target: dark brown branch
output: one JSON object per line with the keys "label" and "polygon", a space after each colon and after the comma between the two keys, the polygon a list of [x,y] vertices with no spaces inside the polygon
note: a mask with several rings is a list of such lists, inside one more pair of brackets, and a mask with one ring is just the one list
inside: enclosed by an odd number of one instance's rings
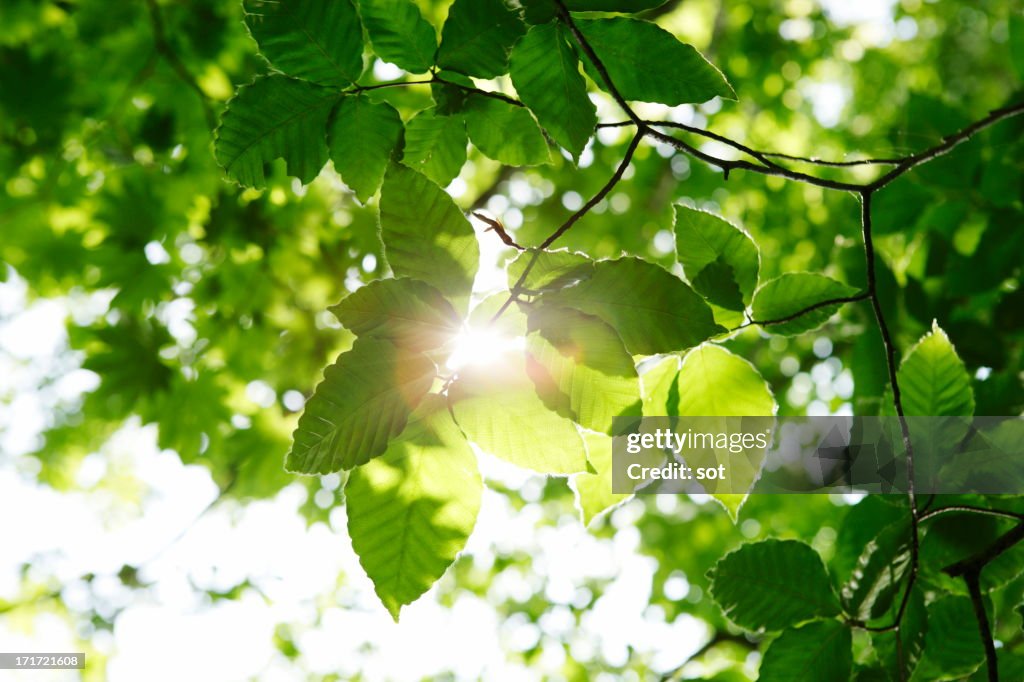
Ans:
{"label": "dark brown branch", "polygon": [[631,141],[622,159],[613,174],[602,188],[583,206],[573,214],[557,229],[534,250],[531,258],[523,272],[511,289],[509,297],[491,319],[492,323],[500,317],[504,312],[518,297],[523,291],[522,287],[542,251],[549,247],[571,228],[609,193],[620,181],[629,165],[638,146],[643,137],[642,133],[638,131]]}
{"label": "dark brown branch", "polygon": [[863,292],[852,296],[840,297],[823,300],[784,317],[770,320],[750,320],[735,328],[731,331],[736,331],[753,325],[766,326],[781,324],[795,320],[810,312],[824,307],[862,301],[867,299],[872,295],[868,292]]}
{"label": "dark brown branch", "polygon": [[156,0],[147,0],[151,24],[153,29],[155,48],[168,64],[179,79],[188,87],[196,93],[200,101],[207,124],[211,132],[216,126],[216,117],[210,104],[208,96],[202,89],[177,54],[167,37],[162,15]]}
{"label": "dark brown branch", "polygon": [[980,569],[970,571],[963,576],[968,589],[986,656],[987,678],[990,682],[999,682],[998,660],[991,628],[985,608],[980,586]]}
{"label": "dark brown branch", "polygon": [[865,191],[873,191],[885,186],[914,167],[925,163],[944,155],[982,130],[1004,119],[1024,113],[1024,102],[994,110],[985,117],[973,123],[959,131],[945,137],[942,143],[931,148],[904,158],[898,166],[865,187]]}
{"label": "dark brown branch", "polygon": [[481,213],[473,211],[472,215],[490,226],[484,231],[494,231],[499,237],[504,244],[521,251],[526,249],[520,245],[509,235],[504,226],[500,221],[491,218]]}
{"label": "dark brown branch", "polygon": [[980,571],[983,567],[1020,542],[1024,539],[1024,523],[1021,523],[997,539],[993,544],[970,557],[946,567],[943,571],[952,577],[963,576],[972,571]]}

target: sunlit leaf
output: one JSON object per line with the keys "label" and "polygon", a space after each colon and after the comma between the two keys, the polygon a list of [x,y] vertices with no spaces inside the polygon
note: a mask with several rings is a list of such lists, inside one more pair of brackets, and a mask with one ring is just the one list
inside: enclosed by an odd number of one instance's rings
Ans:
{"label": "sunlit leaf", "polygon": [[640,259],[627,257],[616,260],[598,261],[592,277],[572,287],[546,294],[544,300],[551,303],[575,308],[604,320],[618,332],[631,354],[650,354],[679,350],[695,346],[724,329],[714,323],[710,308],[689,286],[661,267]]}
{"label": "sunlit leaf", "polygon": [[586,83],[579,71],[579,59],[566,41],[564,31],[559,25],[553,23],[534,27],[514,46],[510,61],[510,76],[522,102],[528,106],[551,137],[577,158],[594,132],[596,121],[596,108],[587,95]]}
{"label": "sunlit leaf", "polygon": [[[576,22],[587,41],[601,60],[617,90],[625,99],[674,105],[704,102],[717,96],[727,99],[736,99],[736,94],[721,72],[704,58],[694,47],[680,41],[666,30],[652,23],[630,18],[619,17],[607,19],[580,20]],[[603,88],[607,85],[589,60],[585,58],[585,65],[592,79]]]}
{"label": "sunlit leaf", "polygon": [[461,117],[438,115],[434,109],[427,109],[419,113],[407,122],[406,127],[404,153],[402,159],[402,163],[421,172],[440,186],[447,186],[459,173],[466,160],[468,139],[465,129],[464,121]]}
{"label": "sunlit leaf", "polygon": [[465,545],[474,527],[481,500],[482,484],[474,453],[453,421],[441,397],[433,394],[423,401],[401,436],[391,442],[383,455],[352,472],[345,488],[349,533],[360,562],[373,582],[377,594],[397,622],[401,607],[416,600],[441,577]]}
{"label": "sunlit leaf", "polygon": [[540,129],[528,110],[492,97],[471,94],[463,111],[469,138],[479,150],[489,157],[504,164],[515,166],[537,165],[549,162],[550,158],[547,144]]}
{"label": "sunlit leaf", "polygon": [[472,227],[451,198],[443,190],[421,174],[404,166],[395,164],[387,171],[381,192],[380,213],[381,234],[388,262],[396,275],[418,279],[433,285],[445,295],[457,302],[457,309],[464,311],[478,265],[479,249]]}
{"label": "sunlit leaf", "polygon": [[933,324],[932,330],[910,349],[900,366],[897,376],[901,389],[904,409],[907,415],[928,416],[971,416],[974,411],[974,400],[969,376],[964,365],[946,334],[937,324]]}
{"label": "sunlit leaf", "polygon": [[798,315],[801,311],[832,299],[850,297],[857,293],[857,289],[816,273],[799,272],[785,274],[762,284],[755,293],[752,304],[753,317],[755,321],[765,323],[766,330],[779,335],[796,335],[819,328],[838,310],[841,304],[828,304]]}
{"label": "sunlit leaf", "polygon": [[[758,249],[749,234],[718,216],[682,205],[675,205],[676,252],[686,277],[697,291],[717,305],[733,310],[742,310],[745,304],[749,304],[757,285],[760,261]],[[739,301],[729,288],[713,278],[708,278],[705,273],[721,264],[728,266],[728,281],[732,283],[732,290],[740,294]]]}
{"label": "sunlit leaf", "polygon": [[612,418],[620,416],[639,416],[641,407],[639,381],[634,363],[614,330],[598,318],[570,309],[544,306],[531,311],[529,318],[530,333],[527,337],[527,370],[545,404],[588,429],[612,434]]}
{"label": "sunlit leaf", "polygon": [[402,432],[410,415],[430,389],[437,370],[430,360],[421,354],[401,349],[384,340],[366,338],[357,340],[350,351],[342,353],[335,363],[325,369],[324,378],[306,404],[293,437],[294,443],[286,461],[286,468],[293,473],[324,474],[361,465],[384,452],[390,439]]}
{"label": "sunlit leaf", "polygon": [[399,346],[421,351],[437,348],[450,341],[460,328],[461,319],[452,306],[437,289],[424,282],[412,279],[401,278],[373,281],[352,293],[330,309],[343,325],[357,335],[386,339]]}

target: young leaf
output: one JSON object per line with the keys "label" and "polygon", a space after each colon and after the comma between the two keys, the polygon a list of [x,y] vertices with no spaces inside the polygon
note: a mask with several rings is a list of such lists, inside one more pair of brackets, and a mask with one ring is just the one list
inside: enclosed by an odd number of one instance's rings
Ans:
{"label": "young leaf", "polygon": [[[675,205],[676,251],[686,277],[695,289],[713,303],[731,310],[744,310],[744,304],[749,304],[757,285],[760,259],[758,248],[748,233],[719,217],[707,212],[694,209],[681,205]],[[721,285],[715,277],[709,277],[708,272],[722,264],[728,266],[728,281],[732,283],[731,287]],[[740,295],[738,302],[732,292],[737,290]]]}
{"label": "young leaf", "polygon": [[457,116],[439,116],[434,109],[427,109],[419,113],[406,123],[406,128],[404,153],[402,159],[403,164],[421,172],[440,186],[445,187],[457,176],[466,160],[468,139],[463,119]]}
{"label": "young leaf", "polygon": [[899,367],[897,378],[901,389],[904,411],[909,416],[971,416],[974,412],[974,400],[970,377],[963,363],[945,332],[934,322],[932,330],[921,339],[908,353]]}
{"label": "young leaf", "polygon": [[772,539],[744,545],[722,558],[710,572],[712,596],[730,620],[748,630],[780,630],[814,618],[835,616],[839,611],[839,605],[820,557],[809,545],[797,541]]}
{"label": "young leaf", "polygon": [[566,41],[563,28],[557,22],[533,27],[513,48],[510,60],[510,75],[520,99],[534,114],[541,125],[556,142],[578,158],[594,132],[597,120],[596,108],[587,95],[587,86],[579,70],[579,59]]}
{"label": "young leaf", "polygon": [[307,403],[293,436],[294,442],[286,461],[286,469],[295,473],[324,474],[361,465],[384,452],[390,439],[402,432],[410,415],[430,389],[436,374],[436,368],[430,360],[421,354],[399,348],[384,340],[365,338],[357,339],[351,350],[341,354],[335,363],[326,368],[323,379]]}
{"label": "young leaf", "polygon": [[403,129],[402,121],[397,111],[388,103],[374,103],[366,95],[345,96],[335,111],[328,128],[328,149],[335,168],[349,187],[353,189],[359,201],[365,203],[379,189],[392,154],[400,142]]}
{"label": "young leaf", "polygon": [[799,628],[786,630],[768,646],[759,670],[758,682],[790,682],[797,680],[804,682],[835,682],[849,679],[852,667],[852,636],[850,628],[834,620],[828,620],[810,623]]}
{"label": "young leaf", "polygon": [[[718,96],[727,99],[736,99],[735,93],[721,72],[704,58],[694,47],[679,41],[671,33],[652,23],[630,18],[619,17],[609,19],[577,20],[578,27],[605,67],[613,83],[622,96],[628,100],[663,103],[672,106],[687,103],[701,103]],[[603,79],[589,59],[585,59],[585,66],[592,79],[603,88],[607,87]]]}
{"label": "young leaf", "polygon": [[528,110],[495,98],[475,94],[470,96],[463,111],[469,137],[479,150],[487,156],[506,165],[517,166],[530,166],[551,162],[548,146],[540,129]]}
{"label": "young leaf", "polygon": [[379,58],[411,73],[425,73],[433,66],[437,45],[437,37],[434,27],[424,19],[417,5],[410,0],[359,0],[359,12],[375,53]]}
{"label": "young leaf", "polygon": [[571,418],[585,428],[611,434],[613,418],[619,416],[639,416],[641,412],[639,381],[634,363],[614,330],[598,318],[571,309],[542,306],[530,312],[527,342],[527,370],[536,387],[539,396],[549,408]]}
{"label": "young leaf", "polygon": [[352,472],[345,487],[349,534],[361,564],[373,582],[377,594],[397,622],[401,607],[416,600],[441,577],[465,545],[473,529],[479,509],[483,484],[477,468],[475,455],[449,414],[441,396],[431,395],[426,398],[410,419],[408,426],[401,436],[391,442],[383,455]]}
{"label": "young leaf", "polygon": [[638,258],[628,257],[619,259],[595,262],[593,276],[575,286],[543,295],[546,302],[575,308],[601,318],[617,331],[631,354],[654,354],[692,347],[725,330],[714,323],[710,308],[689,286],[661,267]]}
{"label": "young leaf", "polygon": [[228,103],[216,134],[215,157],[230,177],[243,186],[261,188],[265,186],[265,165],[278,158],[285,159],[288,173],[305,184],[315,179],[326,162],[328,153],[325,138],[325,127],[331,110],[339,96],[334,90],[278,75],[257,78],[252,84],[241,87]]}
{"label": "young leaf", "polygon": [[360,288],[329,309],[345,327],[357,335],[386,339],[398,346],[418,351],[425,351],[440,347],[454,337],[460,329],[461,321],[457,312],[436,288],[419,280],[401,278],[374,281]]}
{"label": "young leaf", "polygon": [[442,31],[442,37],[437,62],[439,66],[479,78],[493,78],[504,74],[507,69],[509,51],[525,31],[525,26],[517,14],[508,8],[502,0],[455,0],[450,9]]}
{"label": "young leaf", "polygon": [[[805,309],[831,299],[849,297],[857,293],[856,289],[817,273],[799,272],[788,273],[764,283],[756,290],[751,307],[754,319],[761,323],[785,319]],[[835,303],[816,308],[793,319],[783,322],[765,325],[765,329],[771,333],[783,335],[796,335],[819,328],[838,310],[841,304]]]}
{"label": "young leaf", "polygon": [[467,437],[483,450],[517,465],[544,473],[567,474],[588,471],[585,449],[579,433],[571,421],[549,410],[540,399],[525,370],[525,362],[521,353],[508,352],[487,366],[470,366],[463,368],[449,390],[449,397],[455,419]]}
{"label": "young leaf", "polygon": [[464,312],[478,265],[479,248],[471,225],[449,196],[439,187],[421,174],[404,166],[393,164],[386,173],[382,189],[380,204],[381,235],[387,260],[395,274],[421,280],[433,285],[446,296],[456,301],[458,309]]}
{"label": "young leaf", "polygon": [[[695,417],[719,417],[717,430],[724,433],[736,430],[740,422],[735,418],[743,418],[743,431],[750,432],[771,428],[777,406],[769,386],[752,364],[720,346],[705,344],[691,351],[683,359],[674,388],[678,403],[674,415]],[[727,450],[697,448],[684,450],[680,453],[691,467],[706,467],[724,464],[729,474],[728,488],[734,492],[719,491],[717,482],[705,482],[705,488],[726,510],[735,523],[747,492],[759,478],[766,450],[755,445],[737,453]],[[706,420],[704,426],[715,431]]]}
{"label": "young leaf", "polygon": [[245,0],[245,21],[261,52],[275,68],[288,75],[324,85],[344,86],[354,83],[362,73],[362,30],[357,12],[351,0]]}
{"label": "young leaf", "polygon": [[521,251],[507,266],[508,284],[510,288],[516,285],[528,266],[533,263],[522,285],[525,290],[536,291],[556,290],[571,286],[591,277],[594,271],[592,259],[583,254],[564,250],[542,251],[538,253],[534,250]]}

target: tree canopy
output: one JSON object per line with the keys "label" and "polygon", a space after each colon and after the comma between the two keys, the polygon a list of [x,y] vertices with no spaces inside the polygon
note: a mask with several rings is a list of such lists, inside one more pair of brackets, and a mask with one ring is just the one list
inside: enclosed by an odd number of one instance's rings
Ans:
{"label": "tree canopy", "polygon": [[[727,3],[722,0],[237,0],[119,3],[12,1],[0,9],[0,279],[25,286],[27,306],[54,300],[66,307],[67,348],[34,388],[46,420],[23,448],[11,448],[0,464],[63,495],[111,496],[131,510],[143,485],[111,476],[83,485],[81,472],[126,428],[151,425],[158,449],[205,471],[218,490],[210,508],[243,508],[297,491],[304,520],[349,541],[381,604],[395,620],[423,599],[453,607],[464,594],[477,596],[505,623],[519,618],[539,631],[536,641],[503,653],[542,677],[737,680],[1012,680],[1024,677],[1020,605],[1024,599],[1024,505],[1018,497],[993,495],[825,497],[717,493],[708,497],[618,496],[611,489],[612,420],[624,416],[890,415],[912,436],[905,417],[1024,414],[1024,259],[1024,11],[1016,2],[890,2],[868,17],[839,2]],[[624,657],[575,637],[620,585],[614,570],[558,593],[543,557],[488,536],[487,509],[498,499],[532,518],[538,533],[585,525],[600,546],[623,547],[652,561],[644,616],[667,623],[699,622],[706,635],[683,660],[664,663],[633,643]],[[115,629],[122,609],[67,595],[72,579],[25,556],[12,594],[0,593],[0,615],[55,609],[76,624],[86,651],[96,632]],[[301,677],[339,679],[310,669],[296,631],[315,629],[325,609],[345,609],[352,580],[340,575],[336,591],[309,601],[317,615],[280,621],[268,646]],[[160,586],[141,562],[104,570],[136,601]],[[196,577],[189,589],[213,601],[268,593],[248,574],[225,590]],[[69,396],[48,387],[77,367],[92,379]],[[1019,418],[991,437],[1019,443]],[[91,595],[101,569],[74,579]],[[14,381],[0,398],[16,414]],[[0,418],[0,435],[28,427]],[[103,680],[102,654],[86,675]]]}

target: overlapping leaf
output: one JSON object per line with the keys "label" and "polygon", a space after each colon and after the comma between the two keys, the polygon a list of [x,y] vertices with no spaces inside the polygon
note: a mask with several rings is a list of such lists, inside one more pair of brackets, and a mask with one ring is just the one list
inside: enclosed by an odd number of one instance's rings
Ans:
{"label": "overlapping leaf", "polygon": [[360,562],[373,582],[378,596],[397,622],[401,607],[416,600],[441,577],[465,545],[474,527],[481,500],[482,484],[474,453],[453,421],[441,397],[432,394],[420,405],[400,437],[392,441],[382,456],[352,472],[345,489],[348,515],[348,531]]}
{"label": "overlapping leaf", "polygon": [[[619,17],[607,19],[580,20],[576,22],[580,30],[602,62],[617,90],[625,99],[674,105],[704,102],[717,96],[727,99],[736,99],[735,93],[721,72],[709,62],[692,46],[681,42],[666,30],[652,23],[630,18]],[[587,58],[584,63],[592,79],[602,87],[607,87],[604,78]]]}
{"label": "overlapping leaf", "polygon": [[261,52],[275,68],[289,75],[325,85],[344,86],[355,82],[363,71],[362,50],[362,31],[357,11],[351,0],[248,0],[244,3],[246,24],[257,42]]}
{"label": "overlapping leaf", "polygon": [[544,295],[544,300],[551,303],[575,308],[600,318],[612,326],[622,338],[631,354],[654,354],[692,347],[725,330],[714,323],[711,310],[701,297],[682,281],[659,266],[637,258],[628,257],[595,262],[593,276],[577,285]]}
{"label": "overlapping leaf", "polygon": [[839,612],[839,603],[832,589],[820,557],[810,546],[797,541],[772,539],[744,545],[721,559],[710,573],[712,596],[729,618],[739,626],[752,630],[779,630],[816,618],[833,616]]}
{"label": "overlapping leaf", "polygon": [[432,285],[455,302],[460,311],[464,311],[478,266],[479,248],[472,227],[449,195],[423,175],[402,165],[393,164],[386,173],[381,193],[380,210],[381,234],[388,262],[396,275],[422,280]]}
{"label": "overlapping leaf", "polygon": [[614,330],[598,318],[571,309],[543,306],[532,311],[529,316],[530,333],[527,337],[527,369],[540,397],[548,407],[572,419],[586,428],[611,434],[613,418],[619,416],[639,416],[641,411],[639,379],[632,359]]}
{"label": "overlapping leaf", "polygon": [[513,48],[510,60],[510,75],[521,101],[528,106],[551,137],[577,158],[593,134],[597,120],[595,106],[588,97],[586,84],[579,70],[579,59],[566,41],[563,29],[558,24],[552,23],[533,27]]}
{"label": "overlapping leaf", "polygon": [[437,348],[450,341],[459,330],[462,321],[452,306],[436,288],[419,280],[400,278],[371,282],[349,295],[330,309],[344,326],[357,335],[386,339],[399,346],[420,351]]}
{"label": "overlapping leaf", "polygon": [[410,0],[359,0],[359,12],[375,53],[383,60],[394,64],[407,71],[414,73],[423,73],[429,70],[434,63],[434,57],[437,50],[437,37],[433,26],[424,19],[415,3]]}
{"label": "overlapping leaf", "polygon": [[335,363],[325,369],[324,378],[307,403],[293,436],[294,442],[286,461],[286,468],[294,473],[324,474],[361,465],[384,452],[390,439],[402,432],[410,415],[430,389],[437,370],[430,360],[421,354],[396,347],[388,341],[371,338],[357,339],[351,350],[341,354]]}
{"label": "overlapping leaf", "polygon": [[835,620],[829,620],[809,623],[799,628],[784,631],[780,636],[769,645],[759,670],[758,682],[790,682],[797,680],[804,682],[836,682],[849,679],[852,666],[852,635],[849,627]]}
{"label": "overlapping leaf", "polygon": [[750,303],[757,284],[760,261],[758,248],[749,234],[718,216],[678,204],[675,208],[676,252],[687,279],[695,289],[713,303],[730,310],[743,310],[745,305]]}
{"label": "overlapping leaf", "polygon": [[483,78],[492,78],[506,73],[509,51],[526,30],[521,18],[501,0],[456,0],[449,9],[448,17],[443,28],[437,62],[439,66],[471,76]]}
{"label": "overlapping leaf", "polygon": [[288,173],[304,183],[312,182],[327,161],[328,152],[325,137],[325,127],[331,110],[339,96],[334,90],[279,75],[272,75],[256,79],[252,84],[241,87],[229,102],[216,135],[215,156],[228,175],[243,186],[261,188],[265,185],[265,166],[275,159],[284,158]]}
{"label": "overlapping leaf", "polygon": [[388,103],[374,103],[365,95],[345,96],[335,111],[328,128],[328,145],[330,157],[336,169],[361,202],[366,202],[379,188],[392,155],[402,138],[403,125],[398,112]]}
{"label": "overlapping leaf", "polygon": [[524,290],[532,292],[561,289],[578,283],[591,277],[594,271],[592,259],[583,254],[562,249],[551,251],[538,251],[528,250],[520,253],[507,267],[508,284],[511,290],[518,282],[525,272],[526,276],[521,285]]}
{"label": "overlapping leaf", "polygon": [[543,164],[551,161],[547,144],[540,129],[528,110],[496,98],[476,94],[470,96],[463,110],[467,130],[472,143],[485,155],[506,165],[527,166]]}
{"label": "overlapping leaf", "polygon": [[[755,321],[765,323],[765,328],[772,333],[783,335],[796,335],[821,327],[842,305],[838,303],[815,307],[821,303],[835,299],[850,297],[857,293],[856,289],[820,274],[804,272],[784,274],[761,285],[754,294],[752,312]],[[796,315],[802,311],[813,307],[811,311]]]}
{"label": "overlapping leaf", "polygon": [[466,160],[468,139],[463,118],[456,116],[440,116],[435,109],[427,109],[419,113],[407,122],[402,163],[421,172],[440,186],[447,186],[459,173]]}

